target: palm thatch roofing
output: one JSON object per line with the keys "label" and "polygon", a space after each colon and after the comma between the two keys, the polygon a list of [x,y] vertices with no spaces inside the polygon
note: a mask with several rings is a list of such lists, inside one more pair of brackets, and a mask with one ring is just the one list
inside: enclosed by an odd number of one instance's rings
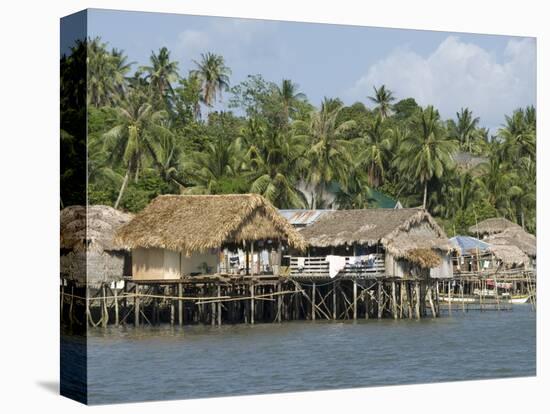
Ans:
{"label": "palm thatch roofing", "polygon": [[284,241],[293,247],[303,251],[307,246],[303,238],[278,212],[265,198],[256,194],[239,194],[237,195],[161,195],[156,198],[141,212],[136,215],[130,222],[119,229],[116,235],[116,242],[131,248],[162,248],[182,252],[186,254],[220,247],[225,244],[231,244],[264,240],[275,240]]}
{"label": "palm thatch roofing", "polygon": [[133,215],[129,213],[125,213],[108,206],[100,205],[94,205],[86,206],[77,205],[67,207],[61,210],[60,215],[60,245],[61,249],[66,249],[78,252],[91,251],[97,252],[121,250],[120,246],[115,245],[114,240],[115,232],[123,225],[127,223],[132,219]]}
{"label": "palm thatch roofing", "polygon": [[488,236],[485,240],[489,243],[499,245],[503,245],[516,246],[524,253],[530,257],[536,257],[537,253],[536,238],[535,236],[525,231],[520,226],[516,227],[511,227],[499,233]]}
{"label": "palm thatch roofing", "polygon": [[512,245],[501,245],[491,244],[489,250],[497,259],[501,261],[505,268],[525,266],[529,263],[529,257],[516,246]]}
{"label": "palm thatch roofing", "polygon": [[511,228],[522,229],[519,225],[508,220],[504,218],[489,218],[478,223],[468,228],[469,233],[475,236],[480,237],[487,235],[495,234],[502,232],[507,229]]}
{"label": "palm thatch roofing", "polygon": [[[396,257],[409,259],[419,257],[428,250],[436,250],[446,253],[453,251],[454,247],[448,240],[446,235],[430,214],[421,209],[404,208],[402,209],[377,209],[343,210],[328,211],[312,224],[306,227],[300,231],[309,245],[316,247],[325,247],[357,244],[362,245],[371,245],[382,244],[386,250]],[[424,254],[424,258],[418,262],[433,263],[436,257],[430,253],[429,257]]]}

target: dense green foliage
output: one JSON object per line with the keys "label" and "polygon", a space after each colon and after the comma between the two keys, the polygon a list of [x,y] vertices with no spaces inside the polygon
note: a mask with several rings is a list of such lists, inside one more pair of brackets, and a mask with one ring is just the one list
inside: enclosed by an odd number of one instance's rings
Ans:
{"label": "dense green foliage", "polygon": [[[455,119],[443,120],[434,106],[420,107],[412,97],[398,100],[387,86],[374,87],[374,95],[347,107],[338,98],[326,98],[316,108],[291,80],[268,81],[260,75],[251,75],[243,82],[231,86],[231,73],[222,56],[206,53],[194,62],[195,68],[183,75],[165,47],[150,56],[150,64],[129,75],[131,66],[122,52],[108,49],[98,38],[88,42],[89,79],[88,90],[89,202],[107,204],[137,212],[157,195],[165,193],[206,194],[254,192],[262,194],[280,208],[326,208],[327,193],[332,193],[341,208],[369,208],[369,192],[375,189],[401,201],[405,207],[425,206],[443,225],[450,235],[464,233],[468,226],[488,217],[501,216],[524,225],[530,231],[535,231],[536,145],[536,117],[534,107],[519,109],[504,117],[502,126],[493,137],[468,108],[459,108]],[[228,111],[216,111],[222,95]],[[76,45],[73,53],[82,53],[79,49],[86,45]],[[62,71],[70,72],[66,58]]]}

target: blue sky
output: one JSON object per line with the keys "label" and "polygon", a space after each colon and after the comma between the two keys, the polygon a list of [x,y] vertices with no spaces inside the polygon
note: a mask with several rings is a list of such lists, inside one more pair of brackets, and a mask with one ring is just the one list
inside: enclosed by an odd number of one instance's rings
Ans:
{"label": "blue sky", "polygon": [[445,118],[451,118],[461,107],[468,106],[481,118],[481,124],[495,130],[503,123],[504,115],[521,106],[536,104],[536,41],[532,38],[320,24],[180,15],[175,14],[90,10],[88,17],[88,34],[92,37],[99,36],[112,47],[123,49],[136,65],[147,64],[151,52],[165,46],[171,51],[173,59],[179,62],[180,74],[185,75],[193,66],[193,59],[198,60],[201,53],[209,51],[223,55],[232,72],[231,83],[236,85],[250,74],[260,74],[267,80],[278,82],[287,77],[297,83],[313,104],[318,105],[324,97],[340,97],[347,105],[359,101],[369,104],[366,97],[372,94],[373,85],[386,84],[399,100],[411,96],[422,105],[434,104]]}

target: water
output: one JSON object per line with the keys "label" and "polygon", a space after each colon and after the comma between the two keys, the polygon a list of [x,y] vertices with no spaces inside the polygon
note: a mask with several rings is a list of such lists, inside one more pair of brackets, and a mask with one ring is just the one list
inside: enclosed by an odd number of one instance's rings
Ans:
{"label": "water", "polygon": [[135,401],[193,398],[280,392],[348,388],[369,386],[528,376],[536,375],[536,315],[528,305],[516,305],[512,311],[455,313],[450,317],[417,321],[374,320],[353,322],[292,322],[280,324],[242,325],[215,327],[205,326],[136,328],[93,329],[88,342],[88,363],[89,403],[96,404]]}

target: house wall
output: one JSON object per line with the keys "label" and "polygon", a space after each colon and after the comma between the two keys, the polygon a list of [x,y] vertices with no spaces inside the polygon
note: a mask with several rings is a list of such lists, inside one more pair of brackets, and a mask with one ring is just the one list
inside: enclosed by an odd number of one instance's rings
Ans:
{"label": "house wall", "polygon": [[401,260],[396,259],[391,253],[387,252],[385,254],[385,259],[386,273],[388,276],[399,277],[403,277],[406,273],[405,263]]}
{"label": "house wall", "polygon": [[430,278],[451,278],[453,275],[453,270],[452,257],[448,254],[444,254],[440,252],[439,255],[441,259],[441,265],[435,268],[430,269]]}
{"label": "house wall", "polygon": [[175,279],[181,277],[180,266],[179,252],[172,251],[158,248],[139,248],[132,251],[132,267],[133,279],[138,280],[156,280]]}
{"label": "house wall", "polygon": [[130,265],[131,259],[129,252],[122,251],[84,252],[77,252],[71,251],[60,256],[60,269],[61,277],[82,283],[95,284],[106,282],[118,281],[124,276],[128,276],[132,273]]}
{"label": "house wall", "polygon": [[209,268],[210,272],[208,273],[213,273],[217,272],[219,260],[219,254],[217,250],[213,250],[203,253],[195,253],[189,256],[181,255],[181,274],[186,275],[195,274],[204,272],[202,266],[203,263],[206,263]]}

